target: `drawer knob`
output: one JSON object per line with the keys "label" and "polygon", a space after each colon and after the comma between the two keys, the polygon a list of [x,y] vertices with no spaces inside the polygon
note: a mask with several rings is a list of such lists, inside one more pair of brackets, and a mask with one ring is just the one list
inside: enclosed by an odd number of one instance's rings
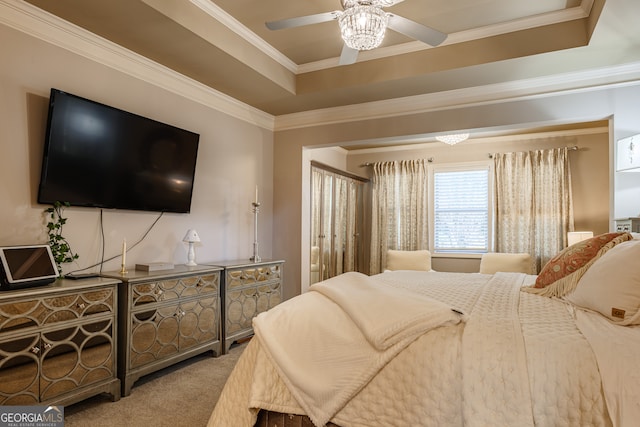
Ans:
{"label": "drawer knob", "polygon": [[83,309],[87,306],[83,303],[79,303],[78,305],[77,303],[77,307],[82,310]]}
{"label": "drawer knob", "polygon": [[47,350],[49,349],[52,348],[52,344],[50,343],[45,343],[44,347],[46,351]]}
{"label": "drawer knob", "polygon": [[39,347],[33,346],[30,350],[32,353],[37,355],[41,351]]}

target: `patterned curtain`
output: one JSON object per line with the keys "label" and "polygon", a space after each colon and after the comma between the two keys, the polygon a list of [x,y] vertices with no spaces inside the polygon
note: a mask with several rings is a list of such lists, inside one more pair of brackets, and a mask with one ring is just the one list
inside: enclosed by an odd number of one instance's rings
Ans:
{"label": "patterned curtain", "polygon": [[405,250],[415,250],[428,249],[428,198],[427,165],[426,160],[409,160],[407,161],[381,162],[373,164],[372,193],[371,243],[370,274],[375,274],[383,271],[386,264],[386,253],[388,249]]}
{"label": "patterned curtain", "polygon": [[330,171],[317,166],[311,166],[311,185],[312,190],[311,199],[311,244],[309,256],[311,269],[310,284],[333,277],[348,271],[357,271],[362,266],[357,262],[360,253],[358,232],[360,227],[359,218],[361,214],[363,182],[341,174],[336,171]]}
{"label": "patterned curtain", "polygon": [[570,168],[567,148],[524,152],[494,154],[495,176],[496,252],[519,252],[530,253],[534,259],[536,271],[566,246],[567,232],[573,230],[573,210]]}

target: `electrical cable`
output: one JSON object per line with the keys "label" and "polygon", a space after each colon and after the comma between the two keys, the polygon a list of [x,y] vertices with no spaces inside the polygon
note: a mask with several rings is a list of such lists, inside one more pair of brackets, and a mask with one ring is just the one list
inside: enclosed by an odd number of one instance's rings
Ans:
{"label": "electrical cable", "polygon": [[[101,208],[100,213],[100,227],[102,244],[101,255],[101,261],[83,268],[74,270],[66,274],[71,275],[80,272],[99,266],[100,269],[98,274],[102,272],[102,268],[105,263],[121,257],[122,254],[118,254],[111,257],[107,259],[104,259],[105,249],[104,224],[103,217],[103,211]],[[153,222],[142,236],[141,238],[137,240],[134,244],[127,248],[127,252],[135,247],[143,241],[155,226],[162,216],[163,216],[164,212],[161,212],[160,214]]]}

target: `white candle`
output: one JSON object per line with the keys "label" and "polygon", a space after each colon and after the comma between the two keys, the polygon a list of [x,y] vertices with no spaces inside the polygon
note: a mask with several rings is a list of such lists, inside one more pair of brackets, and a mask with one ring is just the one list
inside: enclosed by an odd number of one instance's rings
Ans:
{"label": "white candle", "polygon": [[257,205],[258,201],[258,185],[256,185],[255,192],[255,202]]}
{"label": "white candle", "polygon": [[126,264],[126,239],[123,239],[122,248],[122,266],[124,267]]}

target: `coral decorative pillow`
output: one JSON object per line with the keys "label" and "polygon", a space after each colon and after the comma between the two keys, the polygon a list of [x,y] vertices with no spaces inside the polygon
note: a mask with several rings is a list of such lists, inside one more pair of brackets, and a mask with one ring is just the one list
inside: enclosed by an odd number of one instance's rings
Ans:
{"label": "coral decorative pillow", "polygon": [[632,234],[626,233],[605,233],[577,243],[568,247],[559,253],[547,263],[539,274],[532,289],[541,290],[532,292],[548,296],[562,296],[575,289],[580,278],[595,261],[615,245],[632,239]]}
{"label": "coral decorative pillow", "polygon": [[634,240],[616,246],[600,257],[583,275],[574,291],[565,296],[566,300],[579,307],[598,312],[615,323],[622,325],[635,325],[640,324],[640,267],[638,263],[640,259],[640,240]]}

